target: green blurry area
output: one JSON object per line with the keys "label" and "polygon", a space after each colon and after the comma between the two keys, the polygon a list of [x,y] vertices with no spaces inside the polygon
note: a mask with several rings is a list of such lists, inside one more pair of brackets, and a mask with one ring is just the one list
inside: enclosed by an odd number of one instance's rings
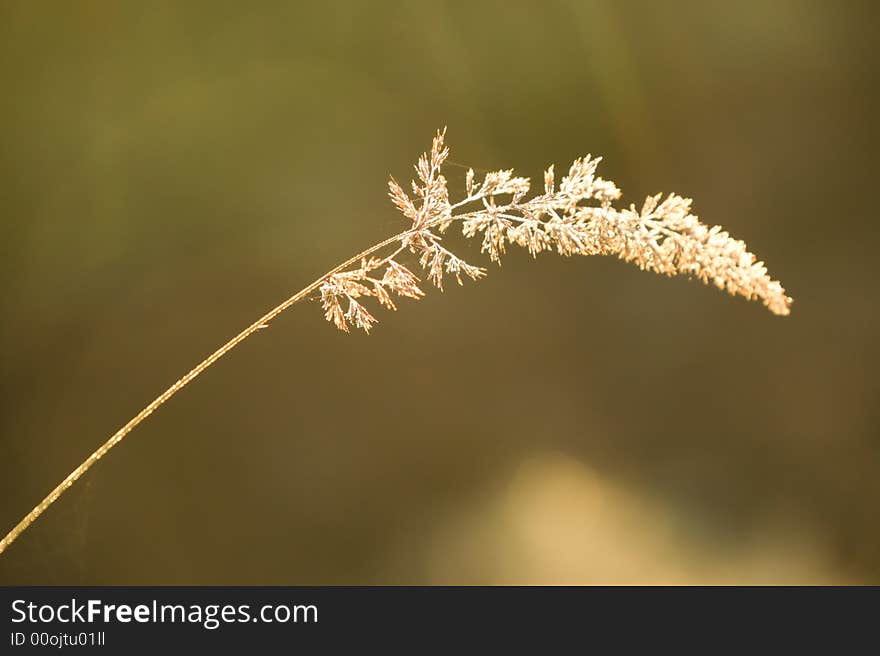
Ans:
{"label": "green blurry area", "polygon": [[[299,305],[226,358],[145,423],[0,557],[0,583],[281,584],[310,583],[880,583],[880,404],[875,209],[878,96],[873,3],[775,2],[310,3],[83,2],[2,2],[0,19],[0,532],[4,532],[107,436],[198,360],[276,303],[362,248],[406,227],[384,193],[388,174],[405,179],[436,128],[448,125],[453,189],[462,189],[463,168],[514,168],[535,179],[553,161],[561,171],[577,155],[603,155],[602,175],[617,182],[629,203],[663,190],[693,197],[698,215],[744,239],[797,300],[788,320],[685,279],[666,280],[612,259],[510,256],[485,279],[381,314],[373,335],[344,335],[326,324],[316,303]],[[485,264],[477,246],[449,238],[474,263]]]}

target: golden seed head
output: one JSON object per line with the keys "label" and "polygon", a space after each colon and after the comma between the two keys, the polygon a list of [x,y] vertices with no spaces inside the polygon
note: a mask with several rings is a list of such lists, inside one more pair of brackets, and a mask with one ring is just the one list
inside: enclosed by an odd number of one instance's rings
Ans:
{"label": "golden seed head", "polygon": [[481,237],[481,251],[499,264],[508,244],[524,248],[534,257],[550,249],[566,257],[574,255],[614,255],[647,271],[670,276],[684,274],[751,300],[760,300],[773,314],[788,315],[792,301],[779,282],[771,279],[764,264],[748,251],[745,243],[730,236],[721,226],[708,227],[691,213],[691,199],[674,194],[649,196],[638,210],[634,205],[620,210],[611,204],[621,198],[621,190],[612,182],[595,175],[601,158],[582,157],[575,160],[557,185],[552,164],[545,172],[543,193],[526,200],[531,185],[528,178],[515,176],[512,169],[488,172],[479,183],[470,168],[465,177],[465,199],[454,204],[449,201],[448,184],[440,169],[449,155],[444,130],[436,132],[430,151],[423,154],[414,168],[418,179],[411,182],[414,200],[393,177],[388,181],[391,201],[413,225],[395,241],[397,248],[391,256],[361,261],[360,267],[331,275],[319,289],[326,319],[347,333],[351,325],[369,331],[376,320],[357,299],[370,296],[387,309],[396,309],[391,293],[416,300],[424,296],[417,276],[395,259],[406,252],[414,254],[432,284],[442,290],[445,275],[452,274],[460,285],[464,276],[476,281],[485,275],[485,269],[471,265],[442,245],[440,236],[454,221],[460,221],[465,238]]}

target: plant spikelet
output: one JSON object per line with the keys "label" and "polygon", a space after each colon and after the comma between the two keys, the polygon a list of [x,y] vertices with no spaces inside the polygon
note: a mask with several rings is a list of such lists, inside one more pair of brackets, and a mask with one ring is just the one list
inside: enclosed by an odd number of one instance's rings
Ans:
{"label": "plant spikelet", "polygon": [[369,332],[376,320],[357,299],[370,296],[387,309],[396,309],[391,293],[416,300],[424,296],[418,276],[395,259],[407,253],[414,255],[429,282],[442,291],[445,276],[452,275],[460,285],[465,277],[475,281],[486,275],[485,269],[468,263],[441,244],[441,236],[453,222],[460,222],[464,238],[480,238],[480,249],[493,262],[500,263],[509,245],[522,247],[533,257],[550,250],[567,257],[575,255],[612,255],[648,271],[668,276],[685,275],[748,299],[761,301],[773,314],[788,315],[792,301],[779,282],[770,278],[764,265],[740,242],[719,226],[706,226],[691,211],[692,200],[675,194],[649,196],[642,205],[618,209],[612,205],[623,195],[616,184],[595,175],[601,159],[588,156],[576,159],[558,182],[553,164],[545,170],[543,192],[527,200],[531,182],[508,169],[488,172],[478,181],[472,168],[465,175],[465,197],[454,203],[450,202],[447,180],[440,171],[449,154],[444,130],[437,132],[428,151],[416,163],[411,197],[393,177],[388,181],[391,201],[411,223],[411,228],[387,242],[396,250],[388,257],[361,261],[360,267],[330,274],[319,289],[326,319],[346,332],[353,326]]}

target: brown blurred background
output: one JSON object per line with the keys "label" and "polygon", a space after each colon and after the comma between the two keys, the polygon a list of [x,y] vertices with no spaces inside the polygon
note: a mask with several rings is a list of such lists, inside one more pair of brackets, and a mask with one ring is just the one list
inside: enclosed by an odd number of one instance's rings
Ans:
{"label": "brown blurred background", "polygon": [[[341,334],[325,323],[316,304],[299,305],[225,359],[146,422],[0,557],[0,582],[37,584],[560,583],[880,583],[880,403],[876,253],[877,115],[876,17],[869,2],[665,2],[417,3],[25,2],[0,3],[0,197],[2,201],[0,320],[0,531],[5,531],[108,435],[198,360],[266,310],[335,264],[405,225],[384,194],[389,173],[405,179],[436,128],[448,124],[453,161],[478,168],[514,167],[530,176],[589,152],[605,156],[601,174],[618,182],[630,203],[661,190],[690,195],[700,216],[744,238],[797,300],[788,320],[685,279],[665,280],[612,259],[511,256],[485,280],[377,315],[382,322],[371,336]],[[476,244],[460,248],[482,264]]]}

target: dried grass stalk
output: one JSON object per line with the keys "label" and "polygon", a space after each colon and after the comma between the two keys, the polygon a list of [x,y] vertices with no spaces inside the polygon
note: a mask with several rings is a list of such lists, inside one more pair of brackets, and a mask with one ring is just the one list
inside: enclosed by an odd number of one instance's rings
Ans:
{"label": "dried grass stalk", "polygon": [[451,276],[461,285],[465,277],[475,281],[487,274],[485,269],[466,262],[442,245],[442,236],[454,223],[460,223],[464,237],[481,239],[481,249],[494,262],[500,262],[509,244],[524,248],[534,257],[548,250],[563,255],[613,255],[649,271],[670,276],[684,274],[751,300],[760,300],[773,314],[788,315],[792,301],[779,282],[771,279],[763,263],[719,226],[709,227],[691,213],[691,200],[674,194],[649,196],[639,210],[635,205],[619,210],[612,205],[622,194],[615,184],[595,175],[600,158],[577,158],[557,184],[553,165],[545,171],[543,191],[529,198],[530,180],[507,170],[493,171],[477,182],[473,169],[466,172],[465,197],[454,203],[449,200],[448,183],[440,170],[449,153],[443,130],[435,135],[431,149],[419,158],[410,196],[393,177],[388,183],[391,201],[412,223],[408,229],[373,246],[342,263],[264,315],[192,369],[123,426],[60,483],[0,541],[0,554],[80,477],[155,410],[232,349],[297,302],[318,293],[327,320],[346,333],[353,327],[369,332],[378,321],[363,303],[371,296],[378,305],[394,311],[396,296],[416,300],[424,296],[421,279],[399,259],[413,255],[429,281],[442,291],[446,276]]}

